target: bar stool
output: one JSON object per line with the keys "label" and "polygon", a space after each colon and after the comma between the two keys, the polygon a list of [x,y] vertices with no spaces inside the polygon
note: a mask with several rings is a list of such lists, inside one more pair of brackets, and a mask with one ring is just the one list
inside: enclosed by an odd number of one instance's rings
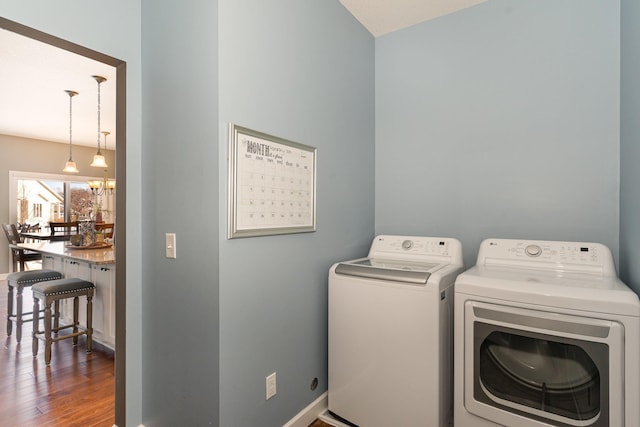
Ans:
{"label": "bar stool", "polygon": [[[79,335],[86,335],[86,352],[90,353],[92,349],[92,300],[96,286],[91,282],[77,278],[67,278],[36,283],[32,288],[34,303],[33,312],[39,312],[39,301],[44,301],[44,331],[39,330],[39,316],[34,319],[32,345],[33,357],[37,356],[38,350],[38,340],[43,340],[45,344],[45,364],[49,366],[51,358],[51,344],[64,339],[73,338],[73,346],[77,345]],[[52,326],[52,314],[51,305],[67,298],[73,298],[73,324],[60,326]],[[79,327],[78,317],[80,296],[86,296],[87,301],[86,310],[86,328]],[[51,338],[52,333],[68,328],[73,328],[72,333]]]}
{"label": "bar stool", "polygon": [[[34,317],[38,315],[31,312],[23,313],[23,289],[39,282],[61,279],[63,277],[62,273],[53,270],[44,269],[40,270],[23,271],[12,273],[7,276],[8,291],[7,304],[7,335],[11,337],[12,331],[13,321],[16,321],[16,339],[19,344],[22,337],[22,324],[26,322],[32,321]],[[16,313],[13,312],[13,303],[14,287],[16,290]],[[23,316],[31,315],[31,318],[25,319]]]}

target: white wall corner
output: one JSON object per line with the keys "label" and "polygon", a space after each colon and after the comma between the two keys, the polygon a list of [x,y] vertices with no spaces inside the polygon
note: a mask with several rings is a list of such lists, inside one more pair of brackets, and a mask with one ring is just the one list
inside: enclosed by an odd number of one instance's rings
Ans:
{"label": "white wall corner", "polygon": [[320,414],[327,410],[328,406],[328,394],[326,391],[314,401],[306,407],[290,420],[282,427],[307,427],[317,419]]}

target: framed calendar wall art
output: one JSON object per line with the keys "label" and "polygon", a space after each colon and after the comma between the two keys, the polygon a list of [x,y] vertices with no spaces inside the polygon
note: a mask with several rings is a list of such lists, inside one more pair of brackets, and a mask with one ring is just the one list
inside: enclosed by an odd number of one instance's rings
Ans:
{"label": "framed calendar wall art", "polygon": [[236,238],[295,233],[312,232],[316,230],[316,148],[231,124],[229,141],[228,234],[229,239]]}

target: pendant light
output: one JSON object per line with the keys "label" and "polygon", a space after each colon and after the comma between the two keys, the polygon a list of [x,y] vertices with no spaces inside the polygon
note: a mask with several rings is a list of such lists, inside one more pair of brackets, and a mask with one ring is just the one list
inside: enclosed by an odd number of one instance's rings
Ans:
{"label": "pendant light", "polygon": [[[101,152],[100,146],[101,122],[100,123],[101,115],[101,106],[100,89],[100,85],[107,79],[101,76],[94,75],[93,77],[96,81],[98,85],[98,92],[97,115],[97,122],[98,126],[97,133],[97,139],[98,149],[97,153],[93,157],[93,161],[91,164],[92,167],[99,167],[104,168],[108,167],[106,162],[105,157]],[[106,145],[105,150],[106,152]],[[106,134],[105,137],[106,140]]]}
{"label": "pendant light", "polygon": [[79,93],[71,90],[65,90],[69,97],[69,156],[68,160],[65,165],[63,172],[72,173],[77,173],[79,172],[75,163],[72,158],[72,98]]}
{"label": "pendant light", "polygon": [[[101,196],[107,194],[113,194],[114,188],[115,190],[116,181],[107,177],[108,169],[105,168],[103,178],[102,180],[92,180],[88,181],[89,187],[94,195]],[[107,150],[107,137],[111,132],[105,131],[100,132],[104,135],[104,141],[105,153]]]}

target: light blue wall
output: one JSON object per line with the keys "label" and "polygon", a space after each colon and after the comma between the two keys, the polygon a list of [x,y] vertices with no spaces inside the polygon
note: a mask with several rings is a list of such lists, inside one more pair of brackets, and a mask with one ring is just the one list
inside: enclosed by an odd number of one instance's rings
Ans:
{"label": "light blue wall", "polygon": [[637,0],[621,0],[621,192],[620,247],[620,277],[638,292],[640,292],[640,169],[637,164],[640,157],[640,28],[640,5]]}
{"label": "light blue wall", "polygon": [[376,233],[397,233],[454,236],[463,242],[466,266],[473,265],[482,238],[501,237],[598,241],[610,247],[617,256],[619,233],[619,104],[620,64],[619,51],[620,15],[619,2],[608,0],[495,0],[376,39]]}
{"label": "light blue wall", "polygon": [[[274,0],[267,2],[251,0],[220,0],[220,207],[220,427],[281,426],[327,389],[327,274],[332,262],[366,254],[374,231],[374,152],[374,38],[335,0]],[[230,122],[301,143],[317,147],[317,231],[312,233],[226,240],[227,135]],[[277,375],[277,396],[265,401],[265,377],[275,371]],[[321,380],[318,388],[311,392],[310,385],[314,376]]]}
{"label": "light blue wall", "polygon": [[[218,84],[218,5],[216,1],[198,0],[179,2],[168,0],[142,0],[143,126],[143,223],[143,332],[143,423],[149,427],[159,427],[219,425],[218,252]],[[168,260],[165,256],[165,233],[176,233],[177,258]]]}
{"label": "light blue wall", "polygon": [[126,220],[129,225],[127,229],[127,305],[126,309],[127,323],[127,355],[126,406],[128,425],[137,426],[141,420],[141,314],[142,310],[141,293],[141,229],[131,225],[140,223],[141,215],[141,76],[141,33],[140,28],[141,16],[140,1],[116,0],[103,4],[78,0],[49,1],[45,0],[0,0],[0,16],[127,62],[127,152],[127,183]]}

